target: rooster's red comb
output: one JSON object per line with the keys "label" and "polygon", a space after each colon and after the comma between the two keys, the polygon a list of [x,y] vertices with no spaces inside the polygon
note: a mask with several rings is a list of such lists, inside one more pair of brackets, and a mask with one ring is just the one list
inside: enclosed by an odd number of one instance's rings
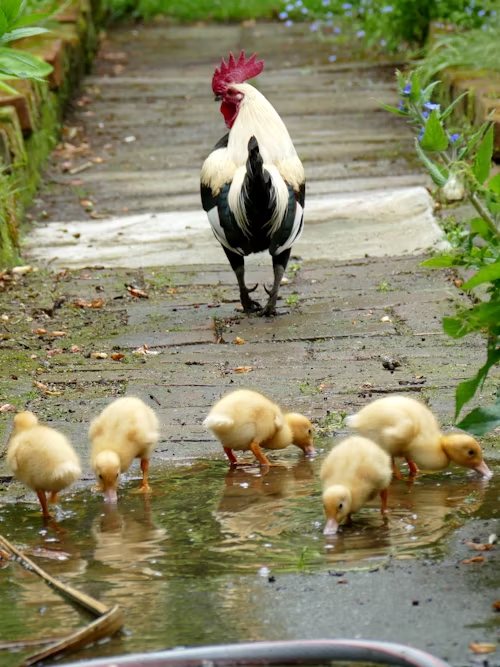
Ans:
{"label": "rooster's red comb", "polygon": [[264,66],[264,61],[256,61],[256,52],[246,61],[244,51],[241,51],[240,55],[237,62],[230,51],[228,63],[222,58],[220,68],[216,68],[212,81],[213,94],[218,95],[223,93],[229,84],[234,83],[242,83],[260,74]]}

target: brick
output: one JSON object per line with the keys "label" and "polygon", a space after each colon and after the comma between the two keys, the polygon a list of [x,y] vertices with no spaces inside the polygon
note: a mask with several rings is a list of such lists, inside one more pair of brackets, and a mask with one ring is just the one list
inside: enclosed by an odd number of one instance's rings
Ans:
{"label": "brick", "polygon": [[0,106],[14,106],[18,115],[21,127],[24,133],[31,132],[36,128],[39,115],[36,102],[36,98],[32,84],[29,80],[22,80],[10,79],[5,81],[19,93],[16,95],[0,90]]}
{"label": "brick", "polygon": [[0,129],[7,135],[11,160],[14,164],[19,163],[24,163],[27,159],[24,140],[16,109],[12,106],[0,107]]}
{"label": "brick", "polygon": [[10,166],[12,162],[11,157],[8,137],[6,131],[0,127],[0,168]]}

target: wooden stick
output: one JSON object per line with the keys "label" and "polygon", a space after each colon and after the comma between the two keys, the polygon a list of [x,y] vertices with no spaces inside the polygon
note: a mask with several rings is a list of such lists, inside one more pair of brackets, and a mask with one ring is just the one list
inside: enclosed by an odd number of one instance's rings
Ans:
{"label": "wooden stick", "polygon": [[72,587],[61,582],[50,575],[20,551],[5,538],[0,535],[0,545],[7,551],[15,556],[27,570],[32,570],[73,602],[79,605],[99,617],[84,628],[79,628],[67,636],[61,639],[57,639],[46,648],[26,658],[23,667],[27,667],[36,663],[43,659],[69,649],[74,650],[113,634],[123,626],[125,618],[117,606],[109,607]]}

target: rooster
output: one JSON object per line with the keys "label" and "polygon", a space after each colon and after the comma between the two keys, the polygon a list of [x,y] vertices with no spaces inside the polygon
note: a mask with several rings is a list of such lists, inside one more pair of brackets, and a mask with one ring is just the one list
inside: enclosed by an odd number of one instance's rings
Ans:
{"label": "rooster", "polygon": [[[290,255],[292,246],[302,233],[305,192],[305,177],[304,170],[285,125],[273,106],[256,88],[244,82],[260,74],[265,62],[256,60],[256,53],[246,60],[243,50],[237,61],[231,52],[227,64],[223,58],[220,67],[216,69],[211,83],[216,101],[223,101],[220,108],[229,131],[216,145],[204,163],[201,172],[201,195],[203,207],[207,213],[214,235],[222,246],[237,278],[242,306],[246,313],[256,312],[268,316],[275,315],[279,289]],[[269,249],[273,259],[274,281],[272,288],[267,291],[269,298],[264,308],[249,295],[258,287],[247,288],[244,277],[244,256]]]}

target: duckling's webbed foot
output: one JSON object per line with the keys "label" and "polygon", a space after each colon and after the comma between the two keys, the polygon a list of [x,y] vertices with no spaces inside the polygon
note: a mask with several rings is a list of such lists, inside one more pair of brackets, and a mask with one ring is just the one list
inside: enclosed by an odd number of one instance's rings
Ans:
{"label": "duckling's webbed foot", "polygon": [[46,495],[45,491],[37,491],[37,496],[40,502],[42,508],[42,512],[44,519],[50,519],[51,517],[50,513],[49,513]]}
{"label": "duckling's webbed foot", "polygon": [[141,468],[143,475],[143,479],[140,486],[137,490],[137,492],[142,493],[150,493],[152,490],[148,482],[149,463],[149,459],[141,459]]}
{"label": "duckling's webbed foot", "polygon": [[419,472],[419,470],[417,466],[413,461],[408,458],[405,457],[405,461],[407,462],[409,469],[409,476],[412,477],[416,476]]}
{"label": "duckling's webbed foot", "polygon": [[270,462],[264,454],[259,444],[253,441],[250,445],[250,449],[259,462],[263,466],[269,466]]}

